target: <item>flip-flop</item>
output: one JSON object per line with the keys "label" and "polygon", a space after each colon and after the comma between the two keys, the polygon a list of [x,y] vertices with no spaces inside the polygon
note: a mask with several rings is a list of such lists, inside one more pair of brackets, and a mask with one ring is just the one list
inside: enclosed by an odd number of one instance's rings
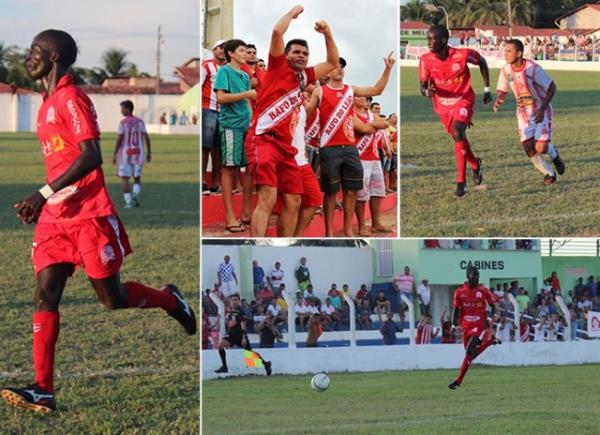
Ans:
{"label": "flip-flop", "polygon": [[245,230],[244,226],[240,223],[240,224],[228,226],[225,227],[225,229],[231,233],[241,233],[245,231]]}
{"label": "flip-flop", "polygon": [[249,219],[241,219],[241,223],[245,225],[247,225],[251,224],[251,220]]}

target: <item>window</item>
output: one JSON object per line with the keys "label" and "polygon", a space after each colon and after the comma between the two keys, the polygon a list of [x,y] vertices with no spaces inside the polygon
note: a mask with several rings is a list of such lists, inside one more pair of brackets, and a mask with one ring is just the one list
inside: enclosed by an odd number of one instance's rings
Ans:
{"label": "window", "polygon": [[393,240],[377,240],[378,264],[378,276],[385,277],[389,277],[393,276]]}

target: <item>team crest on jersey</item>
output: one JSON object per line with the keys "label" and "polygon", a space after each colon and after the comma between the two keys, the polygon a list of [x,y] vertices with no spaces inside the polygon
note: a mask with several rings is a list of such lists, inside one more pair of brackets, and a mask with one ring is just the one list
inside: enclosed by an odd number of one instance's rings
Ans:
{"label": "team crest on jersey", "polygon": [[455,72],[459,71],[460,69],[461,68],[459,63],[453,63],[452,66],[452,71]]}
{"label": "team crest on jersey", "polygon": [[478,298],[481,298],[482,297],[482,293],[478,291],[476,294],[477,299]]}
{"label": "team crest on jersey", "polygon": [[55,114],[55,110],[54,106],[50,106],[47,112],[46,117],[46,124],[52,124],[56,122]]}
{"label": "team crest on jersey", "polygon": [[353,121],[352,117],[348,116],[344,122],[343,127],[342,126],[345,135],[348,140],[352,143],[354,142],[354,134]]}
{"label": "team crest on jersey", "polygon": [[513,77],[512,73],[509,73],[507,77],[508,82],[512,82],[514,80]]}
{"label": "team crest on jersey", "polygon": [[298,106],[294,108],[290,117],[290,124],[289,122],[290,128],[290,134],[293,138],[297,126],[300,112],[300,106]]}
{"label": "team crest on jersey", "polygon": [[460,109],[459,112],[461,116],[466,117],[468,116],[468,110],[464,107]]}
{"label": "team crest on jersey", "polygon": [[116,256],[114,250],[111,245],[105,245],[100,254],[100,258],[103,264],[106,265],[110,262],[115,260]]}

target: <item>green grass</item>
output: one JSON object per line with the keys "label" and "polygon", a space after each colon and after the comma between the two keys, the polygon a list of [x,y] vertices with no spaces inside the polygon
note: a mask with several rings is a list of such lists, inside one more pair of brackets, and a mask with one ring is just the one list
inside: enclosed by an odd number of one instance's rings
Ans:
{"label": "green grass", "polygon": [[[124,310],[109,312],[100,306],[90,285],[79,269],[67,285],[61,305],[61,331],[57,347],[56,378],[58,413],[42,417],[0,404],[0,433],[71,433],[78,434],[157,433],[199,433],[198,338],[188,336],[177,322],[159,310]],[[153,162],[146,165],[143,176],[142,207],[123,211],[123,201],[114,167],[110,161],[115,135],[105,135],[103,139],[105,178],[128,232],[134,253],[127,258],[122,270],[123,280],[138,280],[157,287],[172,281],[176,283],[194,306],[198,305],[199,260],[198,255],[199,192],[198,185],[198,138],[194,136],[153,136]],[[35,135],[26,134],[0,134],[0,350],[0,385],[24,385],[32,380],[31,345],[31,314],[35,280],[30,263],[30,251],[33,227],[19,224],[11,205],[43,186],[44,174],[43,161]]]}
{"label": "green grass", "polygon": [[579,366],[511,367],[506,368],[474,366],[468,374],[461,389],[454,391],[448,390],[447,385],[456,375],[456,370],[358,373],[331,373],[331,387],[324,394],[310,390],[311,375],[233,378],[203,382],[203,434],[307,433],[380,434],[558,434],[562,433],[597,434],[600,411],[592,380],[597,377],[598,365]]}
{"label": "green grass", "polygon": [[[483,236],[596,236],[600,234],[598,223],[600,212],[596,204],[600,189],[597,181],[600,158],[600,142],[598,138],[600,102],[600,73],[548,71],[559,88],[552,104],[555,110],[553,142],[559,149],[567,167],[565,174],[553,186],[543,186],[543,176],[535,169],[526,156],[519,141],[513,95],[509,96],[500,113],[496,114],[481,102],[483,85],[478,70],[472,70],[477,102],[473,128],[468,131],[468,137],[475,153],[483,159],[485,189],[479,190],[471,189],[466,197],[457,200],[453,194],[455,183],[455,168],[452,139],[447,135],[428,99],[420,96],[416,68],[404,67],[401,71],[401,159],[404,166],[401,172],[401,236],[448,237]],[[494,88],[499,70],[491,70],[491,83]],[[468,186],[471,180],[468,168]]]}

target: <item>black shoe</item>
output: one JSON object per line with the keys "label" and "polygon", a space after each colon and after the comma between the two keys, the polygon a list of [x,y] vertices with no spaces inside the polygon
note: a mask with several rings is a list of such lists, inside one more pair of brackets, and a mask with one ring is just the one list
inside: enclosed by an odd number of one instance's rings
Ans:
{"label": "black shoe", "polygon": [[502,341],[495,337],[492,337],[492,341],[493,345],[498,345],[502,344]]}
{"label": "black shoe", "polygon": [[545,175],[543,183],[546,185],[550,185],[554,183],[556,180],[556,176],[555,174],[553,175]]}
{"label": "black shoe", "polygon": [[477,169],[472,169],[473,175],[473,179],[474,185],[481,185],[483,179],[482,170],[482,165],[481,160],[482,159],[478,158],[476,160],[478,161],[478,165]]}
{"label": "black shoe", "polygon": [[267,376],[270,376],[272,372],[272,363],[269,361],[264,361],[264,363],[263,363]]}
{"label": "black shoe", "polygon": [[228,373],[228,368],[224,366],[220,367],[219,369],[215,370],[215,373],[219,373],[217,374],[224,373]]}
{"label": "black shoe", "polygon": [[196,334],[197,326],[196,319],[194,311],[188,303],[183,297],[176,286],[172,284],[169,284],[165,286],[163,291],[169,291],[177,300],[177,309],[169,314],[179,322],[190,335]]}
{"label": "black shoe", "polygon": [[460,385],[456,380],[449,384],[448,387],[449,389],[454,390],[458,389],[460,386]]}
{"label": "black shoe", "polygon": [[54,394],[41,389],[36,383],[23,388],[7,387],[1,391],[2,398],[9,404],[14,407],[26,409],[39,413],[49,413],[56,410],[56,404]]}
{"label": "black shoe", "polygon": [[462,182],[464,183],[457,183],[455,194],[456,197],[460,197],[464,196],[467,192],[466,187],[466,183]]}
{"label": "black shoe", "polygon": [[212,186],[212,188],[211,186],[209,190],[210,192],[211,193],[216,193],[220,191],[221,187],[219,186]]}
{"label": "black shoe", "polygon": [[206,183],[202,183],[202,193],[203,195],[207,195],[211,193],[211,192],[207,184]]}
{"label": "black shoe", "polygon": [[563,175],[565,171],[565,165],[558,152],[558,150],[556,150],[557,152],[557,157],[554,159],[552,161],[559,175]]}

